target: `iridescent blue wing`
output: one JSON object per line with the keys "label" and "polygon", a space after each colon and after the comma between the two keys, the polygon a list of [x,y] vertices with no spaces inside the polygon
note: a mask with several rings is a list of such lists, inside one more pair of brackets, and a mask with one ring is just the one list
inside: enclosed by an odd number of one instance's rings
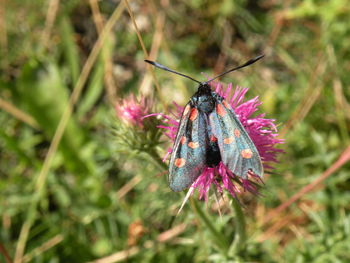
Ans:
{"label": "iridescent blue wing", "polygon": [[205,160],[206,149],[208,142],[207,130],[208,116],[201,112],[190,102],[186,106],[182,115],[170,160],[169,169],[169,186],[174,191],[181,191],[190,186],[198,177],[202,172],[205,166]]}
{"label": "iridescent blue wing", "polygon": [[252,172],[260,177],[263,177],[263,168],[259,154],[254,144],[241,123],[235,114],[231,106],[224,100],[217,99],[215,110],[210,114],[209,118],[210,126],[214,135],[217,139],[220,151],[222,161],[226,167],[236,175],[241,177],[246,178],[248,173]]}

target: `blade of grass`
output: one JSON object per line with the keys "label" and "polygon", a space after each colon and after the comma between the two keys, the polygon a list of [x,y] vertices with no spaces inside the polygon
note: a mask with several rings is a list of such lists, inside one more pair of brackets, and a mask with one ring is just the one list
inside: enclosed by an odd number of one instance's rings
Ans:
{"label": "blade of grass", "polygon": [[40,246],[36,248],[35,248],[29,253],[23,257],[23,262],[30,262],[34,257],[39,255],[62,242],[64,239],[62,235],[60,234],[57,235],[50,239]]}
{"label": "blade of grass", "polygon": [[[128,0],[124,0],[124,2],[134,26],[134,28],[141,46],[143,51],[146,58],[149,58],[149,55],[147,50],[145,46],[140,32],[137,25],[135,18],[131,9],[129,5]],[[159,98],[165,110],[167,108],[166,104],[163,98],[159,83],[158,82],[157,80],[153,69],[152,66],[148,66],[149,70],[150,69],[153,80],[155,84],[158,95]]]}
{"label": "blade of grass", "polygon": [[338,69],[339,65],[339,64],[336,57],[334,48],[332,45],[328,45],[327,48],[327,53],[329,62],[331,66],[332,70],[334,70],[333,85],[335,105],[335,111],[339,129],[341,133],[341,140],[342,140],[344,144],[348,144],[349,140],[349,134],[347,126],[346,118],[346,114],[349,114],[348,109],[346,109],[346,104],[344,103],[346,100],[343,93],[343,87],[342,82],[340,79],[340,75],[341,75]]}
{"label": "blade of grass", "polygon": [[1,57],[2,63],[7,64],[8,46],[7,28],[6,24],[5,15],[6,5],[6,0],[0,0],[0,43]]}
{"label": "blade of grass", "polygon": [[12,261],[6,249],[0,241],[0,254],[2,254],[5,259],[5,262],[8,263],[12,263]]}
{"label": "blade of grass", "polygon": [[[155,32],[153,35],[152,43],[149,56],[154,59],[157,58],[160,46],[162,42],[163,36],[163,30],[165,23],[165,16],[164,12],[160,12],[153,6],[153,2],[151,0],[151,9],[153,13],[153,14],[156,18],[155,23]],[[149,94],[150,92],[152,80],[152,76],[145,74],[142,81],[141,82],[140,89],[140,93],[145,94]]]}
{"label": "blade of grass", "polygon": [[42,33],[42,43],[41,48],[42,46],[45,50],[49,45],[49,40],[54,23],[58,10],[60,2],[60,0],[50,0],[48,10],[46,14],[46,18],[45,27]]}
{"label": "blade of grass", "polygon": [[[112,104],[110,105],[114,105],[117,99],[117,91],[118,87],[116,81],[114,81],[113,74],[113,65],[111,51],[110,53],[107,46],[102,49],[101,54],[103,58],[105,68],[104,69],[104,80],[107,93],[108,101]],[[92,12],[95,25],[99,35],[100,35],[103,29],[104,25],[103,19],[99,8],[98,1],[96,0],[90,0],[89,2]],[[113,47],[114,42],[112,38],[113,38],[113,34],[111,34],[110,33],[109,40],[111,40],[110,46]]]}
{"label": "blade of grass", "polygon": [[89,263],[110,263],[122,261],[127,260],[128,258],[133,256],[139,253],[140,252],[140,248],[137,246],[135,246],[128,249],[121,251],[115,253],[106,257],[98,259],[99,260],[92,261]]}
{"label": "blade of grass", "polygon": [[13,116],[17,119],[31,126],[36,129],[39,129],[39,125],[36,120],[26,113],[22,111],[16,107],[12,104],[1,98],[0,99],[0,109],[2,109],[7,112]]}
{"label": "blade of grass", "polygon": [[87,85],[86,90],[83,97],[82,97],[78,107],[77,108],[77,115],[79,119],[83,118],[83,117],[88,111],[92,109],[92,108],[103,92],[103,80],[104,74],[105,62],[101,56],[100,56],[95,65],[93,70],[90,74],[89,80],[89,84]]}
{"label": "blade of grass", "polygon": [[79,53],[78,47],[75,41],[74,36],[74,30],[72,25],[68,17],[64,16],[60,19],[60,21],[59,25],[61,40],[62,38],[62,43],[64,56],[65,56],[69,67],[72,80],[73,83],[76,84],[78,80],[80,68]]}

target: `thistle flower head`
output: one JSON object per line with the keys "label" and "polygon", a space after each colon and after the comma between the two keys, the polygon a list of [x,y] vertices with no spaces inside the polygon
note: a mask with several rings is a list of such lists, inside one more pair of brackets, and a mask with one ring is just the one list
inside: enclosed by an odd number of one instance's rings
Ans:
{"label": "thistle flower head", "polygon": [[151,103],[150,100],[149,100],[144,97],[142,97],[142,99],[138,101],[133,94],[119,102],[115,105],[115,108],[117,116],[118,117],[125,123],[129,125],[134,126],[142,127],[143,125],[143,121],[142,117],[149,113],[151,107]]}
{"label": "thistle flower head", "polygon": [[117,146],[117,150],[123,152],[155,152],[154,148],[160,143],[161,131],[156,127],[160,124],[160,120],[153,118],[144,118],[144,116],[150,113],[153,106],[153,102],[151,98],[142,97],[138,101],[134,95],[130,95],[115,105],[115,109],[117,120],[114,124],[114,128],[113,130],[115,135]]}
{"label": "thistle flower head", "polygon": [[[249,100],[245,100],[245,96],[248,90],[247,88],[236,87],[231,96],[232,84],[228,84],[226,89],[219,83],[214,84],[215,91],[225,99],[230,104],[238,118],[249,135],[252,141],[255,145],[258,151],[266,171],[273,169],[270,163],[277,162],[276,158],[277,154],[284,151],[276,148],[276,145],[283,143],[283,140],[277,138],[278,134],[277,129],[274,123],[275,120],[265,118],[265,114],[254,115],[261,103],[257,97]],[[214,185],[219,193],[225,189],[234,197],[243,191],[248,191],[254,194],[258,194],[257,184],[253,181],[261,181],[261,178],[253,173],[249,173],[247,179],[234,174],[221,162],[214,167],[205,167],[201,174],[190,187],[191,194],[196,188],[199,192],[199,199],[203,198],[207,200],[210,187]],[[173,142],[175,141],[180,119],[184,108],[175,103],[175,111],[169,115],[162,115],[164,120],[164,124],[157,127],[163,129],[163,133]],[[165,157],[165,160],[172,151],[172,148],[169,148]]]}

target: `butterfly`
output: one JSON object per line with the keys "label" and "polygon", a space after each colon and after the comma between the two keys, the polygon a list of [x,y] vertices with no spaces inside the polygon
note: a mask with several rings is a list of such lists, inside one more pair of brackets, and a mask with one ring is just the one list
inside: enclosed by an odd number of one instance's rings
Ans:
{"label": "butterfly", "polygon": [[181,191],[191,186],[200,175],[206,167],[215,167],[222,161],[225,166],[235,175],[246,179],[250,173],[262,178],[263,174],[263,167],[260,156],[257,149],[229,103],[221,96],[210,88],[209,83],[214,80],[228,73],[245,67],[254,63],[265,55],[260,55],[235,68],[229,70],[205,82],[201,82],[191,77],[168,68],[156,62],[148,60],[146,62],[156,67],[173,73],[192,80],[199,84],[198,89],[184,108],[180,121],[169,164],[169,174],[168,178],[170,188],[174,191]]}

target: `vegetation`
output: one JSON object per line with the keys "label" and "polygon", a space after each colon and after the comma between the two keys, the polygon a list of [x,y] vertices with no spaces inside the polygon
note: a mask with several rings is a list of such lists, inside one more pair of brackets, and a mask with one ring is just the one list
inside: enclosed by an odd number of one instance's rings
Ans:
{"label": "vegetation", "polygon": [[[0,160],[0,262],[8,262],[219,262],[350,262],[350,165],[349,129],[350,125],[350,8],[347,0],[322,1],[318,0],[293,1],[203,0],[178,1],[56,0],[1,0],[0,5]],[[221,81],[250,88],[248,98],[259,96],[261,113],[277,121],[280,137],[286,139],[273,174],[266,175],[260,197],[245,192],[239,196],[245,217],[247,239],[230,251],[223,249],[236,241],[240,233],[236,223],[242,219],[236,202],[225,195],[219,211],[212,192],[208,203],[198,201],[197,194],[185,205],[181,213],[175,218],[185,194],[172,192],[167,185],[167,165],[160,161],[171,144],[156,127],[160,120],[153,118],[141,127],[125,123],[114,107],[133,94],[154,104],[148,111],[170,113],[174,101],[183,107],[197,88],[195,83],[172,74],[151,68],[142,60],[150,58],[197,79],[205,79],[262,53],[266,55],[264,59],[248,68],[225,76]]]}

